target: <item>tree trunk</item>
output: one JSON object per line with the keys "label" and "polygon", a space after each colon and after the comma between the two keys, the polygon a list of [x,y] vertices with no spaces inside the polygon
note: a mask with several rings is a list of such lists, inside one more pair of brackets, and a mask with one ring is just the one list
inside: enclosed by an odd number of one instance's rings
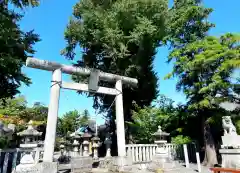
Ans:
{"label": "tree trunk", "polygon": [[204,120],[202,122],[203,127],[204,139],[205,153],[205,157],[203,161],[203,165],[209,166],[213,166],[218,163],[217,158],[216,150],[215,145],[215,143],[212,135],[210,126],[208,122]]}

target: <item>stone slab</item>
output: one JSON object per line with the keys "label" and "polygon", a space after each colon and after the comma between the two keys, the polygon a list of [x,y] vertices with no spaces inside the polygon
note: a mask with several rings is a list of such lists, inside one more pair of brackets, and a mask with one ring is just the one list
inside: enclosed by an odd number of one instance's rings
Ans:
{"label": "stone slab", "polygon": [[85,156],[87,157],[81,156],[83,157],[73,157],[71,160],[71,172],[74,173],[88,173],[92,171],[92,167],[93,161],[92,157]]}
{"label": "stone slab", "polygon": [[222,157],[222,165],[223,167],[232,168],[240,168],[240,149],[220,149],[219,151]]}
{"label": "stone slab", "polygon": [[57,173],[58,164],[55,162],[41,162],[43,163],[39,163],[34,165],[24,165],[19,168],[20,169],[13,170],[13,173]]}
{"label": "stone slab", "polygon": [[119,156],[117,157],[112,157],[112,165],[109,165],[109,171],[112,172],[130,172],[132,168],[132,160],[131,158],[126,156],[124,157]]}

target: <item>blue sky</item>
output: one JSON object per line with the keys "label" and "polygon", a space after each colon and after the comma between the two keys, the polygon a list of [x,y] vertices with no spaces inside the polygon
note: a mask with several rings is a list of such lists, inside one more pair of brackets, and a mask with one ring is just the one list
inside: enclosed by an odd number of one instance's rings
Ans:
{"label": "blue sky", "polygon": [[[64,35],[64,31],[71,15],[73,7],[79,0],[42,0],[40,7],[31,9],[31,8],[25,10],[25,16],[20,24],[23,30],[27,31],[33,29],[39,34],[42,41],[36,44],[35,48],[37,51],[35,55],[36,58],[54,61],[66,64],[72,64],[61,55],[59,51],[65,47]],[[207,7],[213,8],[214,10],[209,19],[209,20],[217,25],[210,32],[211,35],[220,35],[229,32],[240,32],[240,25],[239,21],[240,17],[240,13],[239,9],[240,5],[240,0],[221,0],[223,1],[215,0],[205,0],[204,3]],[[49,97],[51,76],[50,72],[24,67],[23,70],[32,80],[32,84],[28,87],[23,85],[20,89],[21,90],[21,94],[25,96],[30,106],[37,101],[48,105],[49,101]],[[172,64],[165,64],[168,54],[168,50],[165,48],[159,48],[156,56],[155,63],[155,70],[157,71],[159,78],[159,85],[160,93],[164,94],[177,102],[184,102],[185,98],[183,94],[175,91],[176,79],[166,80],[163,79],[166,74],[171,71]],[[76,94],[76,92],[67,90],[62,90],[60,100],[59,116],[63,115],[65,112],[76,109],[80,111],[86,109],[90,111],[91,115],[94,115],[94,111],[92,107],[92,99],[81,95]],[[70,81],[69,77],[64,75],[63,80]],[[104,122],[99,115],[98,120],[99,124]],[[78,52],[77,56],[80,58],[82,52]]]}

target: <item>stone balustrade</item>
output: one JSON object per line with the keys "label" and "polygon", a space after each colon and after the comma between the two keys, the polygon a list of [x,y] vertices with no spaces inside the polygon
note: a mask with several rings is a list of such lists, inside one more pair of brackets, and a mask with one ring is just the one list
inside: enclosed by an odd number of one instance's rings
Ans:
{"label": "stone balustrade", "polygon": [[[157,144],[127,144],[126,147],[126,152],[128,157],[129,155],[132,159],[133,163],[148,162],[152,161],[152,159],[156,152],[157,146]],[[172,144],[166,144],[167,149],[169,153],[170,156],[173,151],[174,151],[177,146],[178,145]]]}

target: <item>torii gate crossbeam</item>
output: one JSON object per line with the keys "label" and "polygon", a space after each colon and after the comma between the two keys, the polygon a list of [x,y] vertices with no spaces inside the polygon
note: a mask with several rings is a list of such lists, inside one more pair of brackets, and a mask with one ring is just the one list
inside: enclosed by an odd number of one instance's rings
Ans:
{"label": "torii gate crossbeam", "polygon": [[[63,88],[67,89],[84,91],[89,92],[93,92],[90,87],[86,84],[72,83],[62,81],[62,73],[71,74],[87,75],[91,75],[91,73],[96,69],[90,69],[65,65],[53,62],[32,58],[28,58],[26,62],[26,66],[29,67],[45,70],[53,72],[52,77],[51,87],[50,94],[50,100],[49,105],[47,122],[46,133],[44,144],[44,151],[43,162],[52,162],[53,160],[54,147],[55,145],[56,131],[58,112],[59,105],[60,89]],[[133,78],[122,76],[112,74],[99,71],[97,79],[106,81],[115,82],[115,88],[95,87],[96,89],[94,92],[99,93],[107,94],[116,96],[115,104],[116,108],[116,118],[117,134],[118,156],[122,157],[126,156],[125,143],[125,135],[124,120],[123,105],[122,84],[127,83],[125,84],[138,85],[138,80]]]}

